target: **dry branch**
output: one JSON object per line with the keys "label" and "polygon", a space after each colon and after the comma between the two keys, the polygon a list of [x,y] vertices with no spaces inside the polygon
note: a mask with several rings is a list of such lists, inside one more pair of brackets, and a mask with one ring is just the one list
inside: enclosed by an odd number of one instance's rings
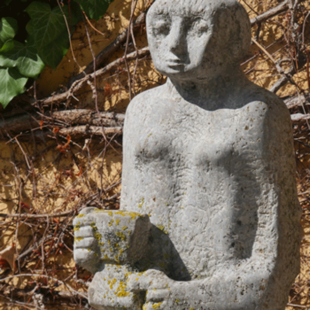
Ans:
{"label": "dry branch", "polygon": [[[85,83],[89,80],[93,80],[93,79],[95,75],[98,77],[102,75],[111,70],[115,69],[119,66],[125,63],[125,59],[124,58],[120,58],[105,66],[105,67],[98,70],[94,73],[92,73],[79,80],[78,80],[73,83],[68,91],[37,101],[44,105],[48,105],[61,101],[66,101],[67,99],[73,95],[73,93],[81,89],[84,84]],[[138,58],[142,58],[149,55],[150,54],[149,49],[150,48],[146,47],[142,49],[140,49],[137,54],[137,52],[133,52],[127,55],[127,59],[128,61],[135,60],[137,56]]]}
{"label": "dry branch", "polygon": [[[52,291],[49,289],[40,288],[40,292],[44,294],[44,298],[48,294],[52,299],[54,295],[58,301],[60,299],[71,299],[76,297],[80,297],[79,295],[66,291]],[[35,287],[33,287],[29,289],[18,289],[16,288],[12,290],[5,291],[2,295],[8,296],[14,299],[15,298],[19,298],[32,296],[34,293],[35,295],[34,291]]]}
{"label": "dry branch", "polygon": [[[99,126],[101,124],[98,116],[95,111],[90,110],[86,109],[79,109],[77,110],[69,110],[53,112],[52,117],[54,119],[65,122],[64,123],[85,125],[86,124]],[[125,115],[123,114],[119,114],[111,112],[99,112],[104,126],[122,126],[124,121]]]}
{"label": "dry branch", "polygon": [[69,215],[73,215],[77,213],[77,211],[75,210],[69,210],[71,211],[61,212],[63,213],[45,214],[0,214],[0,217],[5,218],[17,218],[19,217],[24,219],[27,218],[32,219],[47,218],[66,217]]}
{"label": "dry branch", "polygon": [[46,114],[36,113],[26,115],[22,115],[1,120],[0,123],[0,132],[4,138],[7,131],[14,134],[19,134],[20,132],[24,132],[35,128],[39,130],[40,128],[40,121],[44,121],[44,127],[49,125],[52,127],[58,126],[59,127],[65,127],[69,125],[101,126],[101,125],[109,127],[122,127],[123,125],[125,115],[109,112],[100,112],[101,120],[96,112],[88,109],[78,109],[74,110],[56,111],[51,114],[47,113]]}
{"label": "dry branch", "polygon": [[273,8],[254,18],[250,20],[251,26],[262,22],[266,20],[283,12],[289,8],[289,2],[290,1],[286,0],[274,8]]}
{"label": "dry branch", "polygon": [[[116,52],[123,43],[125,43],[129,29],[127,27],[112,43],[99,53],[96,57],[96,66],[97,68],[101,66],[106,63],[109,58]],[[83,72],[71,79],[69,85],[72,85],[75,81],[83,78],[84,76],[93,72],[93,60],[85,69]],[[146,14],[147,13],[143,12],[137,18],[134,23],[134,27],[142,26],[145,22],[145,18]]]}
{"label": "dry branch", "polygon": [[306,114],[296,113],[297,114],[292,114],[291,116],[291,120],[294,122],[302,121],[302,120],[306,121],[304,120],[309,120],[310,118],[310,114]]}
{"label": "dry branch", "polygon": [[310,96],[307,97],[303,95],[297,95],[296,97],[290,98],[289,98],[285,100],[284,101],[288,109],[291,109],[298,106],[301,106],[307,102],[309,102],[310,104]]}
{"label": "dry branch", "polygon": [[289,79],[290,81],[292,76],[296,71],[294,67],[295,66],[291,66],[288,71],[284,72],[282,77],[270,88],[269,89],[270,92],[276,93],[280,88],[286,84]]}
{"label": "dry branch", "polygon": [[117,127],[103,128],[100,126],[89,126],[85,125],[87,126],[78,126],[67,128],[60,129],[59,133],[65,136],[69,135],[72,136],[76,136],[83,135],[81,136],[89,135],[102,136],[102,130],[104,130],[104,135],[118,134],[118,135],[122,134],[122,127]]}

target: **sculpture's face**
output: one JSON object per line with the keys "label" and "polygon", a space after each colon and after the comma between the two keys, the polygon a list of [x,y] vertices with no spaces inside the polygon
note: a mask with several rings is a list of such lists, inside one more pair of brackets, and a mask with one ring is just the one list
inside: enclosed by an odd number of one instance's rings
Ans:
{"label": "sculpture's face", "polygon": [[[212,77],[219,73],[225,66],[225,65],[236,61],[236,48],[238,57],[244,47],[244,42],[249,39],[245,34],[245,39],[231,38],[231,27],[237,28],[235,22],[240,16],[240,7],[236,15],[228,13],[232,11],[230,6],[224,7],[219,4],[224,3],[231,3],[235,6],[235,0],[192,0],[156,0],[149,12],[147,16],[147,30],[149,45],[153,61],[157,70],[168,77],[186,80],[195,79],[204,79]],[[228,45],[227,41],[235,41],[231,50],[225,50]],[[238,37],[244,36],[243,29],[238,28],[235,32],[239,31]],[[241,15],[241,23],[244,17],[248,19],[247,15]],[[215,15],[220,11],[225,13]],[[248,25],[245,19],[245,27]]]}
{"label": "sculpture's face", "polygon": [[212,26],[209,20],[205,17],[197,16],[183,16],[171,14],[153,14],[148,25],[148,37],[150,48],[155,66],[159,71],[168,76],[173,75],[184,75],[184,73],[190,72],[201,65],[204,57],[206,47],[212,34]]}

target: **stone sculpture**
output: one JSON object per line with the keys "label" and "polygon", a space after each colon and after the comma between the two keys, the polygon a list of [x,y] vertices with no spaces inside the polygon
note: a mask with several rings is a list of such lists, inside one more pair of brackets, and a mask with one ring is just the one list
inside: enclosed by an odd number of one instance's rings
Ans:
{"label": "stone sculpture", "polygon": [[156,0],[147,14],[147,33],[152,59],[157,70],[169,78],[165,85],[146,91],[133,99],[128,108],[124,128],[124,149],[121,206],[121,211],[103,211],[86,207],[74,221],[76,237],[74,255],[76,262],[96,274],[89,288],[89,302],[94,308],[99,309],[247,310],[261,309],[284,310],[290,287],[299,271],[299,249],[301,233],[299,222],[300,212],[296,192],[294,160],[290,116],[283,102],[273,94],[251,83],[242,73],[239,63],[248,51],[251,33],[248,16],[242,6],[235,0]]}

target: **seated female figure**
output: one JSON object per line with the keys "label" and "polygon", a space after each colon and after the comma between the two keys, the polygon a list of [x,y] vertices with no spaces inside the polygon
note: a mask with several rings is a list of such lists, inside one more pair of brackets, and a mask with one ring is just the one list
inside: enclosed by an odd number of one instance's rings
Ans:
{"label": "seated female figure", "polygon": [[[115,295],[115,299],[102,298],[102,308],[97,300],[92,303],[100,309],[141,309],[141,298],[145,309],[263,310],[284,310],[290,286],[299,270],[299,207],[296,192],[294,159],[290,117],[286,107],[278,97],[250,82],[242,73],[239,63],[248,51],[251,36],[249,19],[243,7],[236,0],[156,0],[147,15],[147,33],[152,59],[157,70],[169,78],[165,85],[146,91],[133,99],[127,110],[124,131],[124,149],[121,209],[149,215],[152,226],[148,247],[153,254],[161,251],[165,244],[169,244],[164,263],[156,257],[148,264],[132,266],[133,274],[125,276],[126,290],[137,297],[122,301],[124,297]],[[111,265],[101,272],[99,276],[119,272]],[[90,301],[94,298],[98,285],[91,285]],[[157,228],[162,231],[163,235],[158,234]],[[135,268],[143,273],[134,273]]]}

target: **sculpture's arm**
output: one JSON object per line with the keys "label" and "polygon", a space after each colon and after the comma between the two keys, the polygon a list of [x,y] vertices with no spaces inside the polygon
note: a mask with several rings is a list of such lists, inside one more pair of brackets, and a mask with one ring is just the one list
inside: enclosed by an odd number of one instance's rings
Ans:
{"label": "sculpture's arm", "polygon": [[123,153],[122,176],[122,186],[121,193],[120,210],[130,210],[133,203],[132,199],[134,199],[137,190],[142,190],[141,188],[137,188],[137,181],[140,178],[136,176],[135,161],[135,147],[138,145],[141,134],[145,125],[141,119],[143,118],[142,114],[144,109],[143,103],[145,94],[143,93],[135,97],[130,103],[126,111],[126,115],[124,123],[123,144]]}
{"label": "sculpture's arm", "polygon": [[[299,217],[299,207],[296,194],[295,175],[295,168],[290,120],[287,112],[281,102],[276,102],[274,106],[261,104],[261,113],[258,113],[253,125],[249,130],[248,142],[250,151],[254,151],[255,157],[251,166],[260,187],[259,194],[257,198],[257,227],[251,256],[246,259],[231,259],[228,263],[218,267],[214,274],[204,279],[199,279],[186,282],[179,282],[171,280],[164,273],[151,269],[139,277],[132,277],[129,281],[129,286],[132,291],[147,291],[146,302],[146,309],[158,308],[156,309],[184,309],[245,310],[264,309],[283,310],[285,306],[284,302],[289,291],[290,286],[299,270],[299,244],[300,240]],[[254,141],[261,141],[255,145]]]}

